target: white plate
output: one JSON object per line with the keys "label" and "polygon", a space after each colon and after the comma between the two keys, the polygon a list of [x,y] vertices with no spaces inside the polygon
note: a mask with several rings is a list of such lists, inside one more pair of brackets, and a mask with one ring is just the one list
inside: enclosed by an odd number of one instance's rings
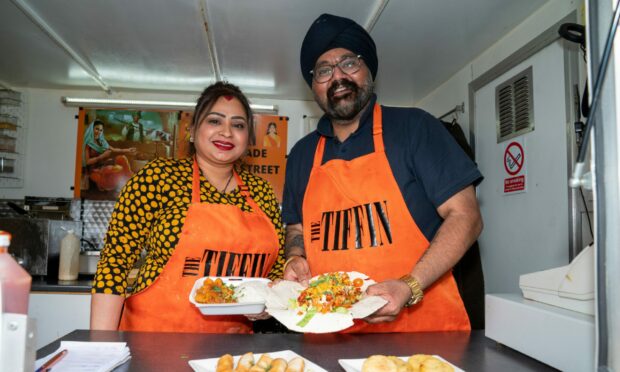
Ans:
{"label": "white plate", "polygon": [[[360,359],[339,359],[338,362],[346,372],[361,372],[363,364],[366,358]],[[466,372],[441,357],[437,355],[432,355],[432,356],[445,362],[449,364],[453,367],[455,372]],[[409,357],[397,357],[406,362]]]}
{"label": "white plate", "polygon": [[[205,315],[234,315],[255,314],[259,314],[263,312],[265,308],[265,301],[229,303],[221,304],[203,304],[195,301],[195,295],[197,290],[202,286],[204,281],[208,278],[214,280],[218,278],[218,277],[204,277],[196,280],[189,296],[189,301],[193,304]],[[271,280],[264,278],[234,277],[219,277],[223,281],[224,284],[231,285],[235,287],[243,283],[254,282],[258,282],[266,284]]]}
{"label": "white plate", "polygon": [[[366,296],[352,306],[350,310],[346,313],[317,313],[304,327],[297,324],[304,318],[305,313],[300,314],[298,309],[289,308],[289,304],[290,300],[295,301],[304,288],[300,284],[285,281],[281,281],[270,289],[278,297],[278,301],[274,301],[268,300],[266,311],[289,329],[297,332],[308,333],[330,333],[340,331],[355,325],[353,319],[364,318],[373,313],[385,305],[387,301],[381,297],[375,296]],[[353,280],[359,278],[363,279],[364,283],[361,288],[362,292],[366,290],[368,286],[376,283],[365,274],[357,272],[348,272],[350,279]],[[314,276],[311,281],[316,280],[319,276]]]}
{"label": "white plate", "polygon": [[[196,360],[191,360],[188,362],[191,368],[196,372],[215,372],[219,357],[215,358]],[[285,359],[287,362],[296,357],[301,357],[300,355],[290,350],[283,350],[285,351],[271,352],[265,352],[268,354],[274,359],[279,358]],[[326,372],[328,371],[305,358],[302,357],[305,362],[305,372]],[[233,357],[235,366],[236,366],[241,354]],[[263,353],[255,353],[254,358],[256,362]]]}

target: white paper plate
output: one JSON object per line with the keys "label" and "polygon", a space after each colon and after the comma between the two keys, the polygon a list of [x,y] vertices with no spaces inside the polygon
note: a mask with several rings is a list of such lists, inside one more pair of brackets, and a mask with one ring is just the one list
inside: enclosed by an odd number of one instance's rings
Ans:
{"label": "white paper plate", "polygon": [[[189,296],[189,301],[193,304],[205,315],[233,315],[258,314],[263,312],[265,308],[265,301],[232,303],[220,304],[204,304],[196,302],[195,299],[196,291],[202,286],[204,281],[208,278],[214,280],[218,278],[218,277],[204,277],[196,280]],[[254,282],[258,282],[266,284],[271,280],[264,278],[232,277],[219,277],[223,281],[224,284],[237,286],[243,283]]]}
{"label": "white paper plate", "polygon": [[[342,368],[347,372],[361,372],[363,364],[366,358],[360,359],[339,359],[338,361]],[[432,356],[441,360],[449,364],[453,367],[455,372],[466,372],[441,357],[437,355],[432,355]],[[408,360],[409,356],[405,357],[398,357],[406,362]]]}
{"label": "white paper plate", "polygon": [[[215,358],[196,360],[191,360],[188,362],[191,368],[196,372],[215,372],[219,357]],[[302,356],[290,350],[283,350],[285,351],[271,352],[265,352],[268,354],[274,359],[278,358],[282,358],[289,361],[293,358]],[[304,359],[306,368],[304,372],[326,372],[328,371],[305,358],[301,357]],[[241,355],[233,356],[235,367]],[[254,357],[256,362],[263,353],[255,353]]]}
{"label": "white paper plate", "polygon": [[[292,284],[282,281],[272,287],[272,293],[286,298],[275,301],[268,300],[266,311],[289,329],[297,332],[308,333],[329,333],[341,331],[354,325],[353,319],[358,318],[364,318],[373,313],[385,305],[387,301],[381,297],[375,296],[369,296],[365,297],[357,303],[346,313],[318,313],[303,327],[296,324],[304,318],[305,314],[299,314],[299,310],[286,307],[291,299],[295,300],[304,288],[296,283]],[[369,286],[376,283],[365,274],[357,272],[348,272],[349,276],[352,280],[359,278],[363,279],[364,283],[361,289],[363,293]],[[277,294],[278,289],[287,283],[287,287]],[[317,279],[318,275],[311,279],[311,281]]]}

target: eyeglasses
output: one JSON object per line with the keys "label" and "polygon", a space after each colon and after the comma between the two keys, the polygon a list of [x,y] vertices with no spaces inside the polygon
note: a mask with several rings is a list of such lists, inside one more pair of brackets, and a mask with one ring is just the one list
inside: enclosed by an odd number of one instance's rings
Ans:
{"label": "eyeglasses", "polygon": [[361,55],[354,56],[345,56],[342,60],[337,63],[332,65],[326,64],[320,66],[310,71],[316,83],[324,83],[328,81],[332,78],[336,66],[344,73],[348,75],[355,73],[360,70],[361,66]]}

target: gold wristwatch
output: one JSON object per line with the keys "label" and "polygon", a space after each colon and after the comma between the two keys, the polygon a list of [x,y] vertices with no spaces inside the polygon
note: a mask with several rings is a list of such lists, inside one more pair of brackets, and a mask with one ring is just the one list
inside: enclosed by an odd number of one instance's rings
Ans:
{"label": "gold wristwatch", "polygon": [[416,279],[408,274],[403,276],[399,279],[407,284],[411,290],[412,294],[410,298],[405,305],[405,307],[409,307],[418,303],[423,299],[424,295],[419,283]]}

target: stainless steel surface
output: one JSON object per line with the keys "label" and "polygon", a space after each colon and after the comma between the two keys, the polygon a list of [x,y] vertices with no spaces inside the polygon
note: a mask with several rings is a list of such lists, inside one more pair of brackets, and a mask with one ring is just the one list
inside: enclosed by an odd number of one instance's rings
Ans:
{"label": "stainless steel surface", "polygon": [[100,256],[100,251],[84,251],[80,253],[79,274],[95,274]]}
{"label": "stainless steel surface", "polygon": [[0,218],[0,230],[8,231],[12,236],[12,241],[8,251],[15,256],[17,260],[23,262],[23,266],[28,270],[31,275],[57,275],[60,243],[69,228],[79,233],[81,229],[81,222],[75,221],[66,221],[18,217],[14,218]]}

